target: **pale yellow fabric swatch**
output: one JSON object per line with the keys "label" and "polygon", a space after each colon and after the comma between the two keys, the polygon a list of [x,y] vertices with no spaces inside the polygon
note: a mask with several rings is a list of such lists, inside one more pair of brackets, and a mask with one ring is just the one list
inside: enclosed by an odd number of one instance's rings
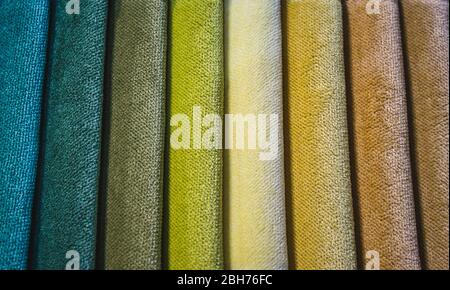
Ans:
{"label": "pale yellow fabric swatch", "polygon": [[[279,0],[226,0],[225,4],[226,84],[226,113],[234,116],[233,130],[234,140],[231,144],[233,149],[225,151],[225,254],[226,267],[232,269],[287,269],[288,265],[286,238],[284,173],[283,160],[282,103],[282,81],[281,4]],[[244,137],[246,144],[243,149],[237,149],[237,132],[239,116],[248,120],[244,125],[249,129],[253,123],[255,128],[246,131]],[[247,141],[249,137],[257,142],[254,148]],[[266,135],[263,139],[257,134],[267,129]],[[267,149],[261,141],[269,141],[271,146]],[[257,120],[264,117],[263,121]]]}

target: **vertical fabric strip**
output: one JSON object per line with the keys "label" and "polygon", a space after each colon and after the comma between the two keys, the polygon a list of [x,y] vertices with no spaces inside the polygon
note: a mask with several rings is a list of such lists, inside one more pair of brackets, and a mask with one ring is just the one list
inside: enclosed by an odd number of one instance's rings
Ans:
{"label": "vertical fabric strip", "polygon": [[[230,269],[287,269],[288,264],[286,240],[284,171],[283,152],[282,111],[282,60],[281,29],[281,5],[279,0],[226,0],[225,4],[226,58],[226,112],[231,118],[227,127],[230,131],[228,136],[235,136],[230,148],[226,150],[224,191],[225,199],[226,266]],[[248,128],[247,134],[242,131],[241,123]],[[246,140],[254,140],[256,146],[250,147],[252,143]],[[238,142],[248,145],[241,149]]]}
{"label": "vertical fabric strip", "polygon": [[[221,269],[223,265],[222,220],[222,151],[213,145],[210,149],[204,147],[209,141],[207,129],[221,128],[223,109],[223,2],[219,0],[173,0],[171,4],[171,24],[170,85],[169,114],[171,118],[171,146],[168,158],[168,264],[168,269]],[[177,149],[173,146],[181,141],[185,147]],[[222,137],[218,136],[213,143],[222,143]],[[214,114],[204,121],[204,126],[201,118],[209,114]],[[178,135],[180,130],[186,134]],[[202,141],[202,133],[206,134]]]}
{"label": "vertical fabric strip", "polygon": [[112,83],[110,133],[108,153],[105,265],[107,269],[160,269],[161,265],[162,188],[164,133],[166,40],[167,8],[167,0],[121,0],[115,2],[113,19],[114,29],[112,60]]}
{"label": "vertical fabric strip", "polygon": [[31,212],[35,187],[39,142],[39,131],[46,56],[49,6],[48,2],[43,0],[34,1],[0,1],[0,153],[0,269],[26,269],[27,263],[31,222]]}
{"label": "vertical fabric strip", "polygon": [[54,34],[51,51],[46,115],[45,142],[41,195],[37,235],[37,252],[35,266],[39,269],[65,269],[67,264],[70,268],[77,267],[77,258],[79,258],[80,269],[94,269],[95,256],[97,201],[99,166],[100,138],[103,86],[103,73],[107,4],[107,0],[80,0],[80,14],[67,14],[65,1],[56,1]]}
{"label": "vertical fabric strip", "polygon": [[356,253],[354,235],[352,198],[350,174],[344,67],[342,9],[340,1],[316,0],[294,1],[287,1],[286,12],[286,53],[287,57],[286,102],[286,161],[288,220],[288,237],[290,256],[290,267],[296,269],[356,269]]}
{"label": "vertical fabric strip", "polygon": [[449,34],[449,2],[444,0],[410,0],[401,2],[403,14],[403,25],[405,30],[406,53],[408,65],[409,89],[412,104],[413,134],[415,169],[419,201],[419,222],[422,235],[424,264],[427,269],[449,269],[449,197],[448,193],[449,185],[449,86],[449,48],[448,44]]}
{"label": "vertical fabric strip", "polygon": [[379,255],[381,269],[416,269],[420,268],[411,175],[406,98],[398,1],[386,0],[381,2],[379,13],[368,13],[366,6],[367,1],[345,1],[348,17],[349,64],[351,88],[351,103],[353,119],[353,129],[355,152],[357,199],[361,241],[361,257],[364,263],[369,262]]}

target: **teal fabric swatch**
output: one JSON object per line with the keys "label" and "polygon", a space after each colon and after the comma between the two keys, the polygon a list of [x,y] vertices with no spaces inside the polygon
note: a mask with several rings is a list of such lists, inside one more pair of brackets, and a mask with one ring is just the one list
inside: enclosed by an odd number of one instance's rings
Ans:
{"label": "teal fabric swatch", "polygon": [[19,1],[12,1],[0,0],[0,269],[24,269],[27,265],[31,223],[31,215],[35,186],[39,147],[39,131],[46,56],[49,8],[47,0]]}
{"label": "teal fabric swatch", "polygon": [[107,9],[108,0],[82,0],[79,14],[67,14],[66,9],[67,1],[56,1],[55,14],[55,22],[52,33],[47,104],[45,116],[45,139],[43,163],[42,184],[40,190],[40,202],[38,212],[36,248],[34,266],[38,269],[79,269],[93,269],[95,265],[97,202],[100,160],[101,125]]}

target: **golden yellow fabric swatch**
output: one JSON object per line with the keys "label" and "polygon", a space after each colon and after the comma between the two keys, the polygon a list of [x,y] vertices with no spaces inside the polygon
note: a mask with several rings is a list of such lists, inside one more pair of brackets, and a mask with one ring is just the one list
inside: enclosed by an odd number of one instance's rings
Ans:
{"label": "golden yellow fabric swatch", "polygon": [[319,0],[305,0],[301,1],[289,0],[286,6],[286,64],[287,68],[285,113],[286,119],[286,170],[288,235],[290,267],[296,269],[356,269],[356,253],[355,249],[348,141],[343,46],[342,6],[340,1]]}

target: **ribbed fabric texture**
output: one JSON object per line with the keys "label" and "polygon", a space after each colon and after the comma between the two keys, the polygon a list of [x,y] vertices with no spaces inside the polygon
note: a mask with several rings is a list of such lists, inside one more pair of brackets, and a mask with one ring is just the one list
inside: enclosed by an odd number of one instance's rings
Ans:
{"label": "ribbed fabric texture", "polygon": [[380,269],[416,269],[420,268],[411,173],[411,164],[409,148],[407,106],[406,99],[399,12],[398,2],[389,0],[381,1],[379,14],[367,14],[366,1],[345,1],[348,15],[349,67],[351,90],[351,102],[353,121],[353,130],[355,153],[356,195],[358,203],[359,234],[361,238],[361,258],[365,264],[367,251],[377,251],[380,256]]}
{"label": "ribbed fabric texture", "polygon": [[[225,150],[225,223],[226,267],[230,269],[287,269],[288,265],[286,238],[285,205],[282,117],[282,78],[281,5],[279,0],[225,0],[226,78],[226,113],[235,116],[231,129],[236,137],[239,121],[235,118],[253,116],[257,130],[247,132],[243,137],[247,141],[250,134],[254,134],[252,139],[257,141],[257,147],[253,149],[246,146],[243,150],[236,148],[238,140],[231,142],[233,150]],[[275,139],[275,148],[260,149],[263,143]],[[260,140],[257,133],[267,129],[267,135],[274,137]],[[262,155],[271,151],[271,156],[266,161]],[[258,117],[264,117],[263,122],[258,122]],[[276,119],[270,116],[274,114]]]}
{"label": "ribbed fabric texture", "polygon": [[163,170],[165,98],[167,1],[162,0],[115,1],[113,20],[114,27],[112,62],[111,126],[108,153],[106,231],[105,265],[107,269],[161,269],[162,182]]}
{"label": "ribbed fabric texture", "polygon": [[35,187],[39,142],[39,130],[46,57],[48,22],[49,7],[47,1],[38,0],[36,1],[0,1],[0,172],[0,269],[24,269],[27,263],[31,223],[31,212]]}
{"label": "ribbed fabric texture", "polygon": [[449,33],[449,2],[444,0],[410,0],[408,1],[401,1],[402,7],[409,81],[409,90],[411,102],[413,125],[412,136],[414,147],[415,170],[419,202],[419,224],[422,235],[423,249],[423,264],[428,269],[449,269],[449,134],[449,49],[448,45]]}
{"label": "ribbed fabric texture", "polygon": [[286,167],[288,234],[290,261],[290,267],[294,269],[356,269],[356,252],[355,248],[350,173],[344,69],[342,9],[340,1],[318,0],[291,1],[286,4],[286,94],[285,111],[286,115],[285,132],[288,137],[286,143]]}
{"label": "ribbed fabric texture", "polygon": [[37,234],[37,251],[35,265],[38,269],[66,269],[66,263],[71,261],[70,255],[66,258],[67,251],[78,251],[80,258],[80,269],[93,269],[95,259],[97,200],[99,170],[100,136],[103,89],[103,74],[107,1],[87,0],[81,1],[80,14],[67,15],[64,1],[57,1],[55,9],[55,23],[51,52],[45,127],[45,143]]}
{"label": "ribbed fabric texture", "polygon": [[[173,117],[177,114],[187,115],[192,131],[189,140],[191,149],[170,149],[168,159],[167,197],[168,201],[168,259],[167,264],[169,269],[219,269],[223,267],[222,221],[222,151],[218,149],[194,149],[194,140],[199,140],[198,126],[202,126],[202,120],[193,116],[194,106],[200,106],[204,117],[208,114],[223,115],[223,2],[219,0],[175,0],[171,2],[170,71],[169,117]],[[176,124],[170,131],[179,130],[182,125]],[[203,134],[211,125],[206,124],[203,130]]]}

